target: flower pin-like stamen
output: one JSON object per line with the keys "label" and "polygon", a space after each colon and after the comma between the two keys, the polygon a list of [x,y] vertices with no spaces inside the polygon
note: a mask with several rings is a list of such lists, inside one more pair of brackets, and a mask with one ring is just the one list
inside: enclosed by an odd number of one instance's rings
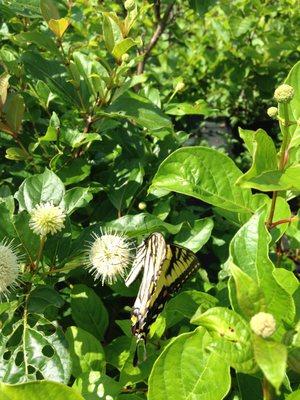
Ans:
{"label": "flower pin-like stamen", "polygon": [[30,228],[38,235],[44,237],[49,234],[53,235],[60,231],[64,228],[64,223],[66,216],[65,212],[60,206],[56,206],[51,202],[37,204],[31,212],[31,217],[29,223]]}
{"label": "flower pin-like stamen", "polygon": [[93,236],[94,240],[90,244],[88,251],[87,267],[93,275],[95,280],[101,279],[102,285],[106,282],[110,284],[114,283],[120,277],[124,277],[127,269],[132,261],[132,245],[127,237],[122,234],[108,230],[101,230],[101,235],[94,234]]}
{"label": "flower pin-like stamen", "polygon": [[6,299],[11,290],[14,290],[19,284],[18,279],[20,268],[19,266],[20,258],[16,248],[11,242],[3,241],[0,244],[0,297],[3,295]]}

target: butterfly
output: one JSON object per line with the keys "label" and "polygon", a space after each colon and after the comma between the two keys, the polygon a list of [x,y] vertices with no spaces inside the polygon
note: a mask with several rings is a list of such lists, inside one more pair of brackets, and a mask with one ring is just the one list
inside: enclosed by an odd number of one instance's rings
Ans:
{"label": "butterfly", "polygon": [[162,310],[166,301],[167,301],[171,294],[179,290],[183,284],[200,266],[196,255],[190,250],[181,246],[172,244],[167,244],[162,233],[155,232],[148,236],[137,249],[137,253],[131,270],[125,282],[126,286],[130,286],[134,282],[143,268],[143,275],[140,287],[131,313],[132,329],[133,335],[137,337],[138,341],[145,343],[146,337],[151,325]]}

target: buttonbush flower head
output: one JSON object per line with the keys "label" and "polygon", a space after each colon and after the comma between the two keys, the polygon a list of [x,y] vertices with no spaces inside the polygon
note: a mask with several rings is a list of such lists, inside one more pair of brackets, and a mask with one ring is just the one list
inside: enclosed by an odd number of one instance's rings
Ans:
{"label": "buttonbush flower head", "polygon": [[32,210],[29,225],[33,232],[40,236],[46,237],[49,233],[52,235],[60,231],[64,228],[64,223],[66,216],[65,211],[59,206],[55,206],[52,202],[50,202],[39,204]]}
{"label": "buttonbush flower head", "polygon": [[10,290],[15,288],[18,284],[19,266],[19,257],[15,248],[10,241],[10,243],[4,241],[0,243],[0,298],[3,294],[6,297]]}
{"label": "buttonbush flower head", "polygon": [[294,96],[294,91],[293,87],[287,84],[282,84],[275,90],[274,95],[274,99],[279,103],[287,103],[291,101]]}
{"label": "buttonbush flower head", "polygon": [[270,336],[275,332],[276,328],[276,322],[272,314],[263,312],[259,312],[252,317],[250,321],[250,326],[253,332],[258,335],[264,337],[262,338],[266,338]]}
{"label": "buttonbush flower head", "polygon": [[278,112],[278,108],[276,107],[270,107],[267,109],[267,113],[269,117],[274,118],[277,116]]}
{"label": "buttonbush flower head", "polygon": [[127,0],[124,2],[124,6],[127,11],[132,11],[135,7],[135,0]]}
{"label": "buttonbush flower head", "polygon": [[87,266],[93,275],[95,280],[101,279],[102,285],[106,282],[111,285],[114,282],[120,277],[124,277],[127,269],[132,261],[132,245],[128,239],[122,234],[111,231],[101,231],[101,235],[94,234],[94,240],[90,245],[88,251],[88,259]]}

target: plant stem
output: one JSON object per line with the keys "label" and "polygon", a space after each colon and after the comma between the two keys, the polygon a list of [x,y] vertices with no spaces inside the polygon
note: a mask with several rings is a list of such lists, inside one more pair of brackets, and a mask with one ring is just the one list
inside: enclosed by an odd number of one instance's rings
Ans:
{"label": "plant stem", "polygon": [[264,376],[263,383],[263,400],[272,400],[271,386],[267,379]]}
{"label": "plant stem", "polygon": [[173,2],[168,5],[166,10],[162,18],[160,18],[156,29],[152,36],[148,45],[143,53],[143,58],[139,63],[137,69],[137,73],[138,75],[143,73],[144,71],[145,65],[148,58],[152,50],[156,44],[166,28],[168,24],[172,18],[173,14],[173,8],[175,4],[175,2]]}
{"label": "plant stem", "polygon": [[40,240],[40,245],[35,265],[35,269],[38,269],[39,264],[42,254],[46,240],[46,236],[42,236]]}
{"label": "plant stem", "polygon": [[288,223],[290,223],[298,220],[298,217],[296,216],[292,216],[292,217],[279,220],[271,223],[270,228],[271,229],[281,224]]}
{"label": "plant stem", "polygon": [[267,223],[268,228],[270,228],[272,225],[272,223],[274,215],[276,203],[278,191],[274,191],[272,197],[272,201],[269,215]]}
{"label": "plant stem", "polygon": [[[280,154],[279,164],[278,169],[279,167],[279,171],[283,171],[286,164],[288,160],[288,148],[290,141],[290,136],[288,128],[289,124],[288,113],[288,104],[284,103],[283,105],[282,103],[283,109],[284,118],[283,120],[279,120],[280,127],[283,134],[283,138],[279,154]],[[272,201],[269,216],[267,221],[267,225],[269,229],[271,228],[275,210],[277,197],[278,193],[277,191],[274,191],[272,197]]]}

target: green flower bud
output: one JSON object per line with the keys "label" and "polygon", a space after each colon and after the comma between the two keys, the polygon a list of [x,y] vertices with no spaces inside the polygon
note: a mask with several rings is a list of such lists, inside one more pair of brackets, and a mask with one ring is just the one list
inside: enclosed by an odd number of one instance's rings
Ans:
{"label": "green flower bud", "polygon": [[274,118],[277,116],[278,112],[278,108],[276,107],[270,107],[267,109],[267,113],[269,117]]}
{"label": "green flower bud", "polygon": [[132,11],[135,7],[135,0],[126,0],[124,4],[125,9],[128,11]]}
{"label": "green flower bud", "polygon": [[138,205],[139,210],[145,210],[147,208],[147,204],[144,202],[140,202]]}
{"label": "green flower bud", "polygon": [[175,88],[175,91],[178,92],[182,91],[185,87],[185,86],[184,82],[180,81],[181,82],[178,82]]}
{"label": "green flower bud", "polygon": [[289,103],[292,99],[294,96],[294,91],[293,87],[287,84],[282,84],[275,90],[274,95],[274,99],[279,103]]}
{"label": "green flower bud", "polygon": [[276,322],[272,314],[263,312],[259,312],[252,317],[250,321],[250,326],[253,332],[258,335],[264,337],[262,338],[266,338],[270,336],[275,332],[276,328]]}
{"label": "green flower bud", "polygon": [[122,62],[126,63],[127,62],[128,62],[130,57],[128,53],[124,53],[121,58]]}

